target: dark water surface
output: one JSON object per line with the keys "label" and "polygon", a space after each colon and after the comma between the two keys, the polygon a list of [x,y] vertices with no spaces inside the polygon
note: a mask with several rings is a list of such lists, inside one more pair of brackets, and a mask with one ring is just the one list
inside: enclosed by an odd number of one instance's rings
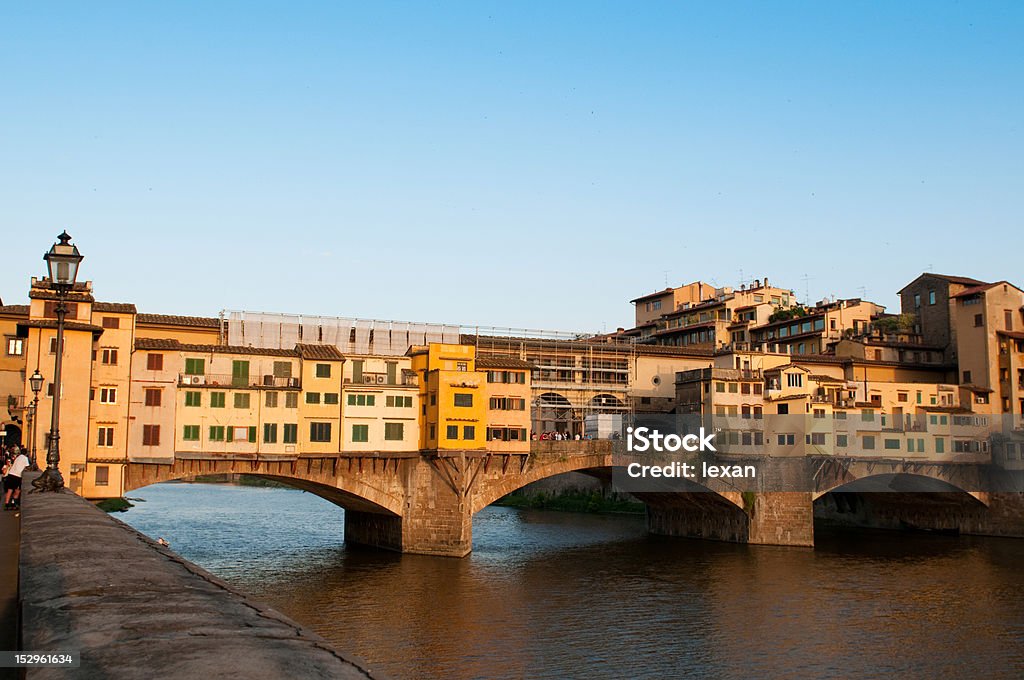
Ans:
{"label": "dark water surface", "polygon": [[146,501],[118,517],[153,537],[165,537],[175,551],[318,632],[345,651],[359,655],[394,678],[738,678],[819,677],[1024,678],[1024,540],[871,532],[819,533],[816,549],[762,547],[646,536],[642,518],[487,508],[474,518],[474,552],[465,560],[404,555],[343,547],[343,510],[301,491],[217,485],[162,484],[131,492]]}

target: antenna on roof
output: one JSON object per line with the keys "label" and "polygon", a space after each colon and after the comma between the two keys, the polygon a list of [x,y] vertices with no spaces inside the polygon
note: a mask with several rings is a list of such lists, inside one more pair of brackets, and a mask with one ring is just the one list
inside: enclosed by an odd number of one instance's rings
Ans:
{"label": "antenna on roof", "polygon": [[669,287],[669,279],[668,275],[670,270],[663,270],[665,287]]}
{"label": "antenna on roof", "polygon": [[860,292],[861,298],[862,300],[866,298],[866,294],[868,289],[864,286],[863,285],[856,289]]}
{"label": "antenna on roof", "polygon": [[812,278],[805,272],[802,277],[803,283],[804,281],[805,291],[804,304],[806,305],[810,303],[809,288],[809,282]]}

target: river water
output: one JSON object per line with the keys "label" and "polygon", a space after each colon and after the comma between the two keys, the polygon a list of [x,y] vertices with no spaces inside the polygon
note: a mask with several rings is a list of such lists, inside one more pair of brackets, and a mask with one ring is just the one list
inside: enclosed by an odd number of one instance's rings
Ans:
{"label": "river water", "polygon": [[752,546],[646,536],[642,517],[586,515],[489,507],[474,518],[474,552],[465,559],[434,558],[343,547],[343,510],[302,491],[205,484],[161,484],[131,492],[145,501],[117,517],[152,537],[165,537],[176,552],[283,612],[396,679],[541,678],[834,678],[900,676],[914,678],[1024,678],[1024,540],[873,532],[819,532],[814,550]]}

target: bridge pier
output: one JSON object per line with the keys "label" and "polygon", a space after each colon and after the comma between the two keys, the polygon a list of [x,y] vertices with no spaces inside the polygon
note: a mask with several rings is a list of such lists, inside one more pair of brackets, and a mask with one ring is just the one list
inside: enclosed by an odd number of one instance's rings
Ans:
{"label": "bridge pier", "polygon": [[674,494],[636,494],[648,504],[647,517],[648,530],[653,534],[701,538],[741,543],[790,546],[813,546],[813,508],[811,494],[807,492],[715,493],[694,492]]}

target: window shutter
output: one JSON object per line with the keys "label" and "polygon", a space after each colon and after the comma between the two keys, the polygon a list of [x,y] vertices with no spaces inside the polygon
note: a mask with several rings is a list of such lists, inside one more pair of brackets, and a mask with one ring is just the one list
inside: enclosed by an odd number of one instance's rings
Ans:
{"label": "window shutter", "polygon": [[248,426],[248,442],[252,443],[256,442],[256,434],[257,428],[254,426]]}

